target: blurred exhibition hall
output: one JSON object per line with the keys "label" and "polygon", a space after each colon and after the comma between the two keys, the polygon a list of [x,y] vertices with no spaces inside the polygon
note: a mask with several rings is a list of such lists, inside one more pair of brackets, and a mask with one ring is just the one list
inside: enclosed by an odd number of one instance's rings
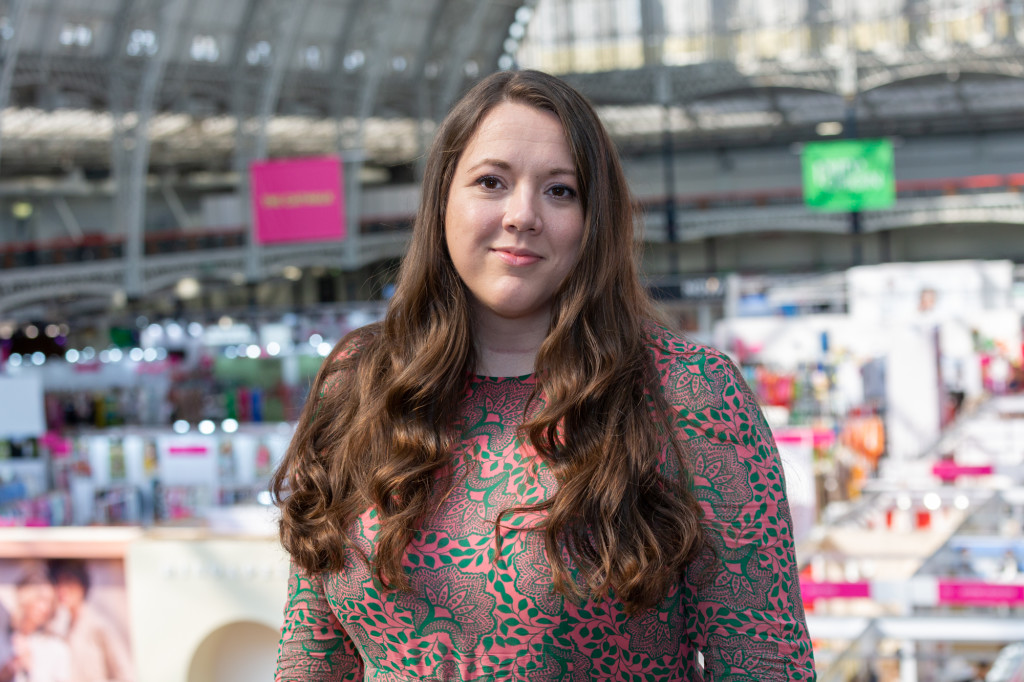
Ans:
{"label": "blurred exhibition hall", "polygon": [[1024,193],[1024,0],[1,0],[0,5],[0,616],[18,623],[34,611],[57,623],[88,607],[123,660],[119,681],[228,682],[272,678],[288,575],[267,488],[323,356],[349,330],[381,318],[409,237],[425,150],[446,111],[473,83],[498,70],[534,68],[560,75],[593,101],[617,144],[642,217],[644,280],[678,331],[730,354],[764,406],[783,458],[796,529],[803,595],[820,681],[1024,681]]}

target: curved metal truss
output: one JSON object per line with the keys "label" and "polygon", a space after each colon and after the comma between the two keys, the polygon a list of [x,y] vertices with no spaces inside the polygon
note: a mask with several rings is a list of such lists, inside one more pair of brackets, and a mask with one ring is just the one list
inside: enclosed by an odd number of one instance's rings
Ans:
{"label": "curved metal truss", "polygon": [[[0,170],[5,175],[61,172],[77,166],[104,171],[141,156],[118,152],[137,130],[147,130],[147,164],[156,170],[236,170],[245,158],[354,150],[370,164],[388,166],[411,163],[421,156],[436,120],[465,86],[509,60],[509,41],[529,52],[530,34],[522,35],[535,0],[221,0],[8,0],[0,13],[0,108],[5,104]],[[677,146],[729,146],[808,139],[820,122],[848,120],[850,98],[855,95],[854,115],[860,135],[971,132],[1019,127],[1024,101],[1024,49],[1016,39],[938,49],[913,35],[914,22],[907,18],[910,41],[896,52],[863,49],[837,53],[831,44],[798,60],[779,58],[744,59],[739,28],[702,37],[705,53],[693,63],[674,65],[663,53],[673,38],[659,22],[679,11],[649,0],[601,1],[595,7],[635,9],[649,53],[630,68],[594,70],[588,65],[563,75],[595,101],[625,151],[641,153],[658,147],[667,126]],[[715,4],[706,21],[726,27],[736,24],[741,5],[731,0]],[[803,9],[811,48],[823,39],[813,20],[828,3],[808,1]],[[560,6],[572,7],[570,0],[544,0],[537,9],[542,19]]]}
{"label": "curved metal truss", "polygon": [[[20,146],[22,129],[8,131],[13,143],[3,159],[6,174],[44,170],[43,164],[109,164],[93,145],[78,146],[77,134],[91,139],[98,112],[100,128],[122,126],[121,116],[143,116],[148,106],[159,120],[174,115],[193,154],[178,156],[177,161],[201,166],[211,160],[202,143],[204,129],[221,130],[229,120],[248,134],[273,128],[271,117],[338,121],[334,138],[324,151],[351,146],[363,121],[372,118],[414,122],[435,117],[470,82],[497,69],[501,43],[523,2],[514,0],[217,0],[8,0],[0,5],[0,48],[6,80],[0,79],[0,102],[45,126],[49,112],[63,112],[67,127],[54,131],[38,156],[31,153],[31,142]],[[153,147],[153,163],[169,162],[159,147]],[[74,122],[68,121],[68,111],[80,114]],[[112,113],[113,123],[101,116]]]}
{"label": "curved metal truss", "polygon": [[817,125],[824,122],[848,122],[853,116],[859,136],[936,134],[1021,129],[1024,106],[1024,48],[1008,45],[984,52],[966,49],[939,59],[922,52],[904,54],[898,62],[885,62],[867,55],[858,58],[851,95],[844,92],[842,68],[822,62],[797,69],[768,61],[745,69],[730,61],[596,73],[565,74],[564,78],[591,97],[626,153],[641,153],[660,148],[667,128],[677,148],[731,146],[799,141],[818,138]]}

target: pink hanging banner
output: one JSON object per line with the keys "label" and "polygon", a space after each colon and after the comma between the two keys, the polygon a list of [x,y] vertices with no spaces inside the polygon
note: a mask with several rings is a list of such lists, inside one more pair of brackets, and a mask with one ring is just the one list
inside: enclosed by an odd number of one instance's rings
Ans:
{"label": "pink hanging banner", "polygon": [[262,244],[307,241],[336,241],[345,238],[343,176],[341,161],[334,156],[256,162],[250,166],[253,217],[257,242]]}

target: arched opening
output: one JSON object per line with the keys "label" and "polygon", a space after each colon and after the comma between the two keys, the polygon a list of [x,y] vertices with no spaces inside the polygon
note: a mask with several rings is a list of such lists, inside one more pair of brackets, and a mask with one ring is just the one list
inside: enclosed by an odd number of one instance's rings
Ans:
{"label": "arched opening", "polygon": [[189,667],[188,682],[247,682],[274,678],[279,633],[265,624],[248,621],[242,621],[226,625],[209,634],[196,650]]}

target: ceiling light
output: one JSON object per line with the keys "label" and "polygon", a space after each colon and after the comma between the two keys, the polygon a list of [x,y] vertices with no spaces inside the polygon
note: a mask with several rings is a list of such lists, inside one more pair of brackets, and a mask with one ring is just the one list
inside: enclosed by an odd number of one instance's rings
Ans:
{"label": "ceiling light", "polygon": [[184,300],[194,299],[201,293],[201,285],[197,279],[193,277],[185,277],[178,282],[175,288],[175,293],[178,298]]}
{"label": "ceiling light", "polygon": [[817,124],[816,129],[816,133],[821,136],[833,136],[840,135],[844,129],[843,123],[836,121],[828,121]]}

